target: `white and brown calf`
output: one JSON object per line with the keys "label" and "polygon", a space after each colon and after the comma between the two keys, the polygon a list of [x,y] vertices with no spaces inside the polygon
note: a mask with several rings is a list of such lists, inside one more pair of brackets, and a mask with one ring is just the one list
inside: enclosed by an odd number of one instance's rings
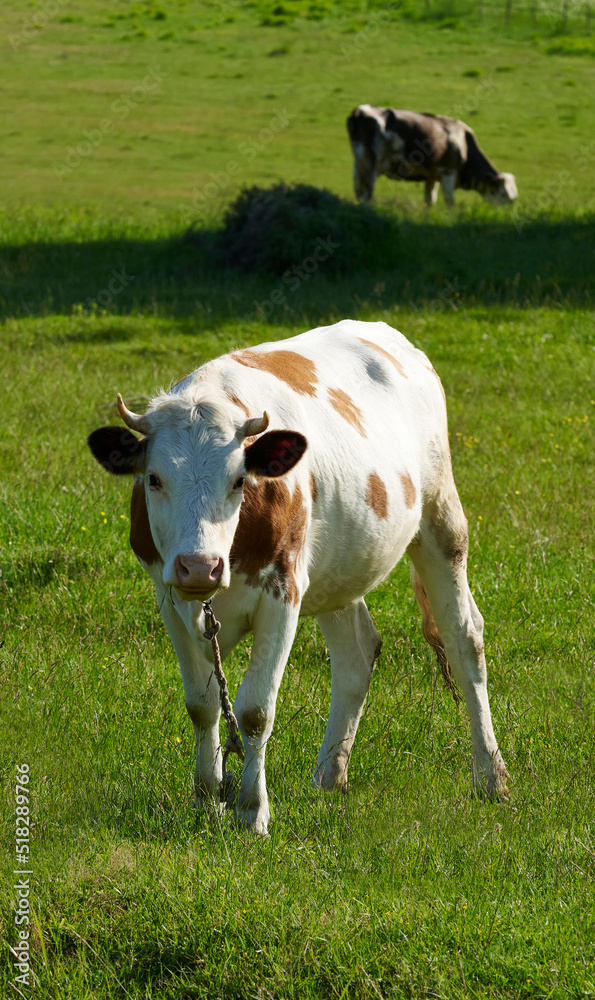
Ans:
{"label": "white and brown calf", "polygon": [[345,321],[282,341],[235,352],[207,363],[169,391],[155,396],[144,416],[133,415],[118,397],[122,420],[143,438],[117,427],[98,429],[88,438],[93,455],[113,474],[134,474],[131,515],[131,546],[155,583],[160,610],[179,659],[187,709],[195,728],[197,747],[195,786],[197,795],[215,794],[222,776],[218,685],[214,682],[211,644],[204,638],[203,600],[210,597],[221,624],[220,641],[223,658],[248,631],[254,633],[250,662],[234,703],[245,749],[245,763],[235,811],[241,823],[264,834],[270,819],[264,768],[266,746],[273,726],[278,690],[300,616],[315,615],[330,650],[332,679],[330,714],[313,781],[326,790],[346,786],[349,759],[380,643],[363,597],[386,577],[405,551],[411,556],[414,590],[422,611],[424,632],[446,670],[446,658],[463,693],[470,715],[475,785],[490,798],[506,795],[506,771],[493,731],[487,692],[482,619],[467,585],[467,526],[452,476],[444,395],[440,381],[426,356],[387,324]]}

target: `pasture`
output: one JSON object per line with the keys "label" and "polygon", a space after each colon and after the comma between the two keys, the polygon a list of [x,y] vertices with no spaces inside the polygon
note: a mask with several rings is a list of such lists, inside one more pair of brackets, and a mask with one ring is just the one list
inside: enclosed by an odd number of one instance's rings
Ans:
{"label": "pasture", "polygon": [[[391,8],[345,4],[129,3],[65,2],[42,25],[43,4],[18,9],[1,2],[4,124],[0,220],[0,301],[4,398],[0,455],[0,767],[1,781],[0,994],[58,1000],[121,998],[300,1000],[311,998],[595,998],[595,877],[593,527],[595,402],[593,61],[573,21],[574,35],[561,36],[523,21],[504,28],[490,4],[484,23],[414,20]],[[227,815],[191,811],[193,740],[174,654],[161,623],[152,588],[128,547],[130,485],[105,476],[85,447],[89,431],[114,419],[117,390],[132,405],[227,349],[284,337],[344,317],[387,320],[428,353],[447,390],[454,472],[470,527],[469,580],[484,620],[493,723],[510,773],[510,802],[487,805],[471,797],[468,720],[444,689],[425,641],[404,562],[367,601],[384,644],[352,756],[348,795],[327,797],[310,790],[310,777],[328,713],[330,676],[325,646],[311,619],[301,626],[282,686],[266,767],[273,815],[269,840],[236,831]],[[228,205],[244,185],[301,182],[351,198],[352,161],[344,121],[355,104],[368,101],[466,117],[496,167],[516,173],[519,207],[501,211],[462,191],[451,213],[440,203],[427,214],[420,186],[378,181],[377,212],[393,226],[394,240],[366,248],[365,267],[319,268],[275,301],[278,277],[219,268],[209,249]],[[16,982],[15,790],[20,765],[29,765],[30,984]],[[226,663],[232,691],[246,666],[249,640]],[[184,239],[190,224],[205,238]]]}

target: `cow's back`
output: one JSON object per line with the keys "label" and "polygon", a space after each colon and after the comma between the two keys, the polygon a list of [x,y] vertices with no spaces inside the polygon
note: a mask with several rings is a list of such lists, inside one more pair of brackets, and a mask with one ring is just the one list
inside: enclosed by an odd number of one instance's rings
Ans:
{"label": "cow's back", "polygon": [[326,596],[338,608],[383,579],[408,545],[419,524],[424,497],[433,489],[437,468],[449,469],[445,403],[440,382],[426,356],[385,323],[363,323],[348,320],[285,340],[234,353],[207,366],[225,388],[226,393],[251,416],[266,409],[273,427],[298,429],[308,440],[308,451],[297,467],[286,477],[289,490],[307,498],[310,514],[306,543],[311,585],[304,602],[304,613],[321,609]]}
{"label": "cow's back", "polygon": [[417,112],[406,109],[381,108],[369,105],[359,105],[352,113],[348,120],[348,128],[355,153],[358,142],[373,156],[376,173],[396,179],[414,181],[437,178],[439,170],[449,172],[457,171],[466,158],[466,126],[461,122],[446,116]]}

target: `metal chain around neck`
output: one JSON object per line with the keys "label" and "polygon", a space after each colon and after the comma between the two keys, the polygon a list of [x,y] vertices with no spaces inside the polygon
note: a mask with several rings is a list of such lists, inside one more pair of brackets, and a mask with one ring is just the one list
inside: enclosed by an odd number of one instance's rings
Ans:
{"label": "metal chain around neck", "polygon": [[212,642],[214,661],[214,670],[220,691],[220,701],[222,710],[227,726],[227,738],[223,751],[223,776],[219,787],[220,799],[229,807],[233,806],[234,794],[234,775],[226,770],[227,758],[230,753],[236,753],[243,762],[244,753],[242,741],[237,722],[230,699],[227,681],[223,672],[221,657],[217,636],[222,624],[216,619],[211,606],[211,600],[203,602],[206,630],[203,634],[206,639]]}

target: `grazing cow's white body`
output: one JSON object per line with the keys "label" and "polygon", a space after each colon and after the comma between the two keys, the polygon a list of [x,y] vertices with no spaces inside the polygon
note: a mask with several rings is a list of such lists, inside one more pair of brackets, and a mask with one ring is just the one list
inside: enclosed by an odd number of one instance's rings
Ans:
{"label": "grazing cow's white body", "polygon": [[393,180],[425,181],[425,201],[429,207],[436,202],[439,184],[449,207],[453,204],[455,188],[474,190],[495,204],[509,204],[519,196],[513,174],[499,172],[479,147],[473,130],[463,122],[446,116],[373,106],[364,103],[353,110],[347,122],[354,159],[354,187],[357,200],[371,201],[376,179],[383,174]]}
{"label": "grazing cow's white body", "polygon": [[[220,711],[210,643],[205,640],[202,601],[212,595],[214,611],[222,623],[220,641],[223,658],[249,630],[254,634],[249,668],[236,696],[235,708],[245,748],[245,763],[236,811],[241,823],[265,833],[269,817],[263,758],[273,724],[277,694],[300,615],[316,615],[331,653],[332,693],[329,719],[313,780],[324,788],[345,786],[350,754],[380,643],[362,597],[385,578],[406,550],[413,561],[413,586],[424,615],[424,633],[444,661],[444,646],[471,718],[475,784],[490,797],[506,794],[506,772],[493,732],[488,701],[481,618],[469,590],[466,576],[467,526],[452,477],[444,395],[438,377],[425,355],[387,324],[346,321],[282,341],[216,358],[152,401],[144,418],[120,408],[127,425],[148,435],[141,443],[121,428],[101,429],[89,437],[94,455],[113,472],[135,472],[130,543],[155,583],[160,610],[180,662],[187,708],[195,728],[197,743],[196,794],[215,793],[221,778]],[[275,431],[265,433],[264,408]]]}

